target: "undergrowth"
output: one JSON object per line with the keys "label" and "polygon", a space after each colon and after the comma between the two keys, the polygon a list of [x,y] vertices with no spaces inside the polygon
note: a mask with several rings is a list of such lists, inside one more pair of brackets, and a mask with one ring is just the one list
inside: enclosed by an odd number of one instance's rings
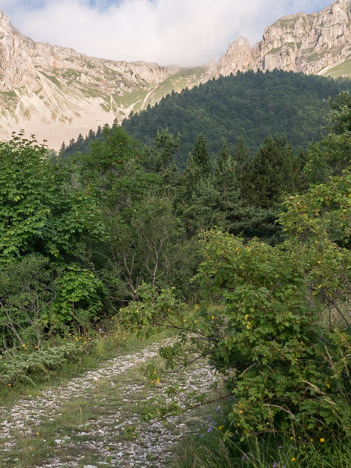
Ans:
{"label": "undergrowth", "polygon": [[20,397],[27,394],[33,395],[49,386],[61,384],[91,369],[98,367],[100,363],[113,358],[117,355],[139,350],[145,347],[150,342],[160,340],[170,334],[161,333],[149,339],[135,336],[135,335],[119,328],[113,328],[107,331],[101,329],[96,332],[91,331],[89,337],[76,334],[69,334],[64,338],[59,339],[56,337],[46,342],[44,347],[40,349],[24,346],[20,349],[12,349],[0,355],[0,398],[2,406],[11,405]]}
{"label": "undergrowth", "polygon": [[286,468],[290,467],[303,468],[349,468],[351,457],[351,437],[343,437],[326,439],[315,434],[305,433],[298,434],[294,437],[288,434],[258,434],[245,441],[231,437],[228,430],[227,413],[230,409],[228,404],[222,413],[218,414],[214,413],[213,417],[208,419],[208,427],[204,427],[202,433],[190,436],[177,447],[177,455],[174,468],[186,468],[190,467],[197,468]]}

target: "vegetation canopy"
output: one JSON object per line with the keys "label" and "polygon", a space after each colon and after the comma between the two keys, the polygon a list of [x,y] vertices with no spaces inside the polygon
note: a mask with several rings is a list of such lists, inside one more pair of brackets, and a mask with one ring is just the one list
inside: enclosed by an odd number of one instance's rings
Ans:
{"label": "vegetation canopy", "polygon": [[[181,170],[177,165],[182,139],[166,128],[157,130],[155,138],[143,146],[118,125],[104,127],[88,149],[56,157],[44,147],[19,135],[0,145],[0,386],[13,388],[20,380],[34,382],[37,376],[91,350],[91,341],[112,329],[135,332],[139,337],[170,329],[177,334],[171,344],[159,350],[169,372],[205,359],[225,384],[223,424],[216,430],[233,465],[265,454],[265,462],[251,466],[275,466],[277,447],[302,439],[293,458],[303,466],[315,456],[312,466],[327,466],[337,455],[338,440],[350,449],[351,401],[351,310],[351,240],[350,95],[344,91],[332,100],[329,133],[303,150],[295,148],[288,136],[264,133],[253,145],[241,130],[236,142],[218,133],[216,154],[212,155],[214,138],[206,131],[189,130],[191,145]],[[290,86],[300,86],[317,97],[338,87],[334,82],[275,72],[267,75],[250,73],[219,80],[172,99],[182,101],[186,96],[209,95],[219,93],[215,106],[219,106],[227,88],[248,81],[256,89],[281,83],[275,92],[288,98]],[[160,405],[157,411],[145,410],[145,414],[166,417],[168,409],[179,414],[179,405]],[[152,386],[162,382],[162,371],[149,366]],[[206,403],[206,394],[197,400],[199,405]],[[180,385],[168,390],[172,394],[179,392]],[[133,121],[143,122],[143,113]],[[258,91],[250,98],[259,100]],[[274,115],[279,113],[272,101]],[[268,105],[268,95],[262,100]]]}

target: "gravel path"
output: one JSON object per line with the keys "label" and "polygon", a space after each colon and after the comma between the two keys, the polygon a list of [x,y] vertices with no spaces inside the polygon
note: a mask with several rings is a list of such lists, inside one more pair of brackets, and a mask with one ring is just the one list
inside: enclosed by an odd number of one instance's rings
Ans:
{"label": "gravel path", "polygon": [[[107,362],[100,368],[73,379],[65,385],[47,390],[39,395],[22,400],[10,409],[0,408],[0,449],[11,456],[17,451],[16,440],[17,435],[33,437],[41,424],[50,421],[54,423],[62,415],[61,411],[65,404],[72,404],[76,401],[87,400],[92,407],[97,409],[97,417],[86,422],[61,439],[59,423],[50,457],[42,461],[38,468],[71,467],[98,467],[102,466],[121,467],[161,467],[166,466],[171,457],[172,447],[187,433],[196,431],[196,427],[201,427],[201,423],[197,419],[195,410],[170,417],[163,421],[157,419],[145,420],[135,408],[139,405],[163,401],[165,405],[177,403],[180,408],[192,402],[191,398],[199,392],[209,393],[216,378],[203,362],[183,371],[180,380],[179,375],[171,374],[167,375],[167,381],[155,386],[147,385],[146,379],[135,382],[132,372],[158,355],[158,348],[167,344],[168,340],[150,345],[140,352],[117,357]],[[170,386],[177,386],[180,391],[171,397],[167,390]],[[8,458],[5,466],[17,466],[16,459]],[[184,395],[188,395],[188,402],[184,402]]]}

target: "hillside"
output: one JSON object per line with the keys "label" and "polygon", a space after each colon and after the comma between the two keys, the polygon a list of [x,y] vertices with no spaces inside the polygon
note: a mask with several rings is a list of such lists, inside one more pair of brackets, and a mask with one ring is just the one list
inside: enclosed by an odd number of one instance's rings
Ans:
{"label": "hillside", "polygon": [[323,77],[309,76],[278,71],[263,73],[249,72],[211,81],[190,91],[186,90],[181,93],[166,97],[157,105],[124,121],[123,126],[132,136],[147,144],[153,140],[158,130],[166,127],[174,134],[181,133],[181,144],[178,154],[178,162],[184,162],[198,134],[204,132],[212,152],[218,151],[223,141],[234,143],[241,134],[253,152],[267,135],[276,134],[285,134],[290,142],[295,146],[306,146],[309,142],[318,140],[328,122],[327,118],[329,107],[327,99],[346,89],[351,89],[351,81],[338,82]]}
{"label": "hillside", "polygon": [[28,134],[35,134],[39,140],[47,139],[49,147],[58,149],[63,141],[67,141],[81,133],[87,132],[90,128],[112,122],[116,118],[120,121],[132,112],[139,111],[156,102],[163,96],[174,90],[178,91],[207,80],[214,75],[208,68],[183,69],[177,66],[163,67],[154,63],[115,61],[89,57],[72,49],[35,42],[19,32],[11,25],[9,17],[0,10],[0,76],[0,138],[5,139],[14,131],[25,129]]}
{"label": "hillside", "polygon": [[271,71],[275,69],[336,77],[351,75],[350,59],[351,55],[351,20],[350,5],[344,0],[335,0],[330,6],[317,13],[308,15],[301,13],[278,19],[273,25],[265,29],[261,42],[252,47],[244,37],[237,39],[219,61],[189,68],[174,66],[160,66],[154,63],[115,61],[89,57],[74,50],[43,43],[37,43],[22,34],[13,27],[8,16],[0,11],[0,76],[0,139],[6,139],[14,131],[26,130],[27,135],[35,134],[39,140],[47,139],[49,148],[59,149],[63,140],[67,143],[80,134],[84,135],[91,129],[107,123],[111,124],[116,118],[119,123],[132,113],[139,112],[157,103],[166,95],[199,85],[215,78],[249,70]]}

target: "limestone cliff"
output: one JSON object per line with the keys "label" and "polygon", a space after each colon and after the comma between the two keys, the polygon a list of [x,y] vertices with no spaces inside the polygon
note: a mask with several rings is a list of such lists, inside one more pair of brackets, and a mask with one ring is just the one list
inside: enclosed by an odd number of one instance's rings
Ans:
{"label": "limestone cliff", "polygon": [[246,71],[253,68],[255,64],[254,54],[247,39],[240,36],[236,41],[231,44],[226,54],[220,60],[218,64],[218,69],[221,75],[225,76],[229,75],[233,72],[242,71]]}
{"label": "limestone cliff", "polygon": [[[318,13],[309,14],[301,13],[284,17],[275,22],[272,26],[266,28],[262,40],[251,49],[252,59],[251,70],[272,70],[276,68],[287,71],[302,72],[309,74],[327,74],[329,70],[343,63],[351,57],[351,8],[349,3],[344,0],[335,0],[332,4]],[[218,73],[225,76],[231,73],[247,70],[249,53],[247,43],[242,40],[239,44],[233,43],[219,62]],[[242,57],[241,60],[233,60],[232,55],[233,45],[236,50],[236,57]]]}
{"label": "limestone cliff", "polygon": [[11,24],[7,15],[0,11],[0,140],[8,137],[12,131],[26,130],[28,134],[36,134],[38,140],[47,139],[50,147],[57,149],[61,143],[77,137],[79,133],[85,134],[92,128],[126,118],[132,111],[137,112],[157,102],[173,90],[178,92],[186,87],[190,88],[220,75],[226,76],[239,71],[279,69],[310,74],[327,74],[333,76],[351,75],[351,5],[344,0],[335,0],[331,5],[318,13],[309,14],[301,13],[281,18],[271,26],[266,28],[261,42],[251,47],[247,39],[241,37],[234,42],[218,63],[210,62],[204,66],[184,69],[176,66],[164,67],[153,63],[114,61],[89,57],[70,49],[42,43],[36,43],[16,30]]}
{"label": "limestone cliff", "polygon": [[[207,80],[214,75],[206,68],[197,68],[193,70],[184,70],[179,67],[163,67],[153,63],[114,61],[88,57],[71,49],[35,42],[18,32],[11,24],[7,15],[0,11],[0,138],[4,138],[13,132],[25,129],[28,134],[36,134],[39,140],[47,139],[50,147],[58,148],[62,142],[106,123],[112,123],[115,118],[119,121],[130,114],[158,101],[173,89],[179,90]],[[161,83],[163,88],[158,90]]]}

